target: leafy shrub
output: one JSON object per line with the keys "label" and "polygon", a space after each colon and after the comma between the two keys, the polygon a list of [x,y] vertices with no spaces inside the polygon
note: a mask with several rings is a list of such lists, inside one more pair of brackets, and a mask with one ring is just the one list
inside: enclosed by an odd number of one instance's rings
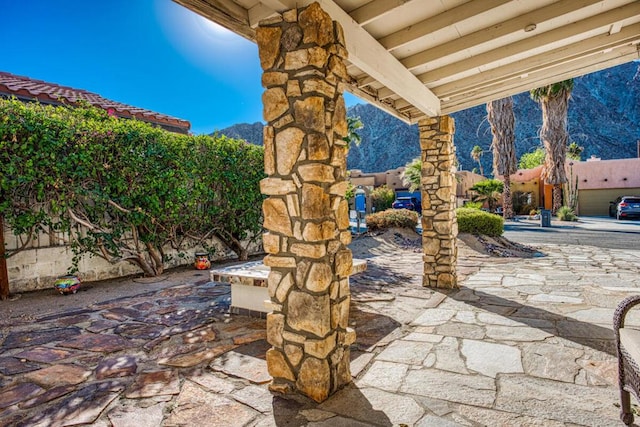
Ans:
{"label": "leafy shrub", "polygon": [[543,164],[545,156],[545,150],[541,147],[537,147],[533,152],[525,153],[522,155],[519,161],[518,166],[519,169],[532,169]]}
{"label": "leafy shrub", "polygon": [[263,148],[224,137],[190,136],[168,132],[143,122],[112,117],[105,111],[91,107],[74,108],[23,103],[15,99],[0,100],[0,199],[0,214],[14,233],[30,239],[42,232],[54,232],[64,236],[74,252],[75,264],[83,254],[101,257],[112,263],[126,261],[137,266],[148,276],[162,274],[167,257],[163,249],[169,247],[181,252],[215,235],[242,259],[247,253],[242,240],[260,235],[262,197],[258,184],[263,177]]}
{"label": "leafy shrub", "polygon": [[366,216],[366,222],[368,230],[371,231],[385,230],[391,228],[405,228],[415,230],[418,223],[419,213],[405,209],[392,209],[379,212]]}
{"label": "leafy shrub", "polygon": [[395,199],[395,192],[391,189],[385,185],[376,188],[371,191],[370,195],[372,202],[372,206],[375,210],[375,212],[380,212],[391,208],[392,204]]}
{"label": "leafy shrub", "polygon": [[469,201],[464,204],[464,208],[481,210],[480,209],[482,208],[483,204],[482,202],[477,202]]}
{"label": "leafy shrub", "polygon": [[556,215],[559,220],[564,221],[577,221],[578,218],[574,211],[570,207],[566,206],[562,206],[557,210]]}
{"label": "leafy shrub", "polygon": [[459,208],[456,210],[457,214],[458,230],[462,233],[466,233],[479,234],[491,236],[499,236],[503,234],[504,219],[500,216],[475,209],[463,208]]}

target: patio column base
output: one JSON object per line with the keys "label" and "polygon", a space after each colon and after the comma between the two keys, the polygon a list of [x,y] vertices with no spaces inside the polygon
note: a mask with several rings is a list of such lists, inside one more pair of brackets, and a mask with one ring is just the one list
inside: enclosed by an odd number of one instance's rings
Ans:
{"label": "patio column base", "polygon": [[455,147],[452,142],[455,131],[454,120],[448,116],[440,116],[420,120],[418,124],[419,128],[422,166],[421,187],[422,200],[423,256],[424,265],[423,286],[439,288],[458,288],[456,268],[457,258],[457,247],[456,240],[458,232],[456,213]]}

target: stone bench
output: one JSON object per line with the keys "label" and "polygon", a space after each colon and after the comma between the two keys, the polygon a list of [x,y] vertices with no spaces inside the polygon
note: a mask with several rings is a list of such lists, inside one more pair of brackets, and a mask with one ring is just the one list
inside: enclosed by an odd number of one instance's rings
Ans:
{"label": "stone bench", "polygon": [[[254,261],[223,268],[210,270],[210,280],[221,282],[230,283],[231,287],[231,312],[236,313],[247,312],[252,315],[252,312],[265,313],[272,312],[270,298],[267,287],[267,280],[270,268],[264,265],[262,261]],[[351,275],[357,274],[365,271],[367,267],[366,260],[360,259],[353,259],[353,264]]]}

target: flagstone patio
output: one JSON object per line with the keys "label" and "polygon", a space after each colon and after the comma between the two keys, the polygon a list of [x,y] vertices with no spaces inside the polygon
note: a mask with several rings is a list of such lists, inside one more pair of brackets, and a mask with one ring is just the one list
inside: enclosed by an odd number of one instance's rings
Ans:
{"label": "flagstone patio", "polygon": [[[439,291],[422,288],[422,252],[389,241],[358,238],[352,245],[354,257],[367,259],[368,270],[351,278],[353,307],[349,324],[357,330],[357,341],[351,347],[353,383],[320,404],[299,396],[280,397],[269,392],[265,354],[268,349],[264,320],[229,314],[230,285],[207,281],[190,270],[173,276],[164,287],[145,292],[143,283],[137,296],[100,301],[81,309],[57,310],[53,305],[68,298],[51,293],[51,311],[29,318],[14,317],[2,324],[0,340],[0,425],[35,426],[90,424],[100,426],[214,425],[219,426],[329,426],[402,425],[417,426],[618,425],[617,369],[611,321],[616,303],[640,287],[637,277],[640,251],[607,250],[585,247],[544,245],[541,249],[549,256],[538,258],[491,258],[461,247],[458,272],[461,290]],[[632,323],[640,326],[640,317],[634,316]]]}

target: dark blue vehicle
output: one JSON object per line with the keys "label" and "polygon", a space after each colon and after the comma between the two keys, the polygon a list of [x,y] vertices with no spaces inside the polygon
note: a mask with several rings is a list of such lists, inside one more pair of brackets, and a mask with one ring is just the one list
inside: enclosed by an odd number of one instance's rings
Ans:
{"label": "dark blue vehicle", "polygon": [[417,198],[413,197],[397,197],[393,203],[391,208],[398,209],[406,209],[415,211],[419,213],[421,212],[421,202]]}

